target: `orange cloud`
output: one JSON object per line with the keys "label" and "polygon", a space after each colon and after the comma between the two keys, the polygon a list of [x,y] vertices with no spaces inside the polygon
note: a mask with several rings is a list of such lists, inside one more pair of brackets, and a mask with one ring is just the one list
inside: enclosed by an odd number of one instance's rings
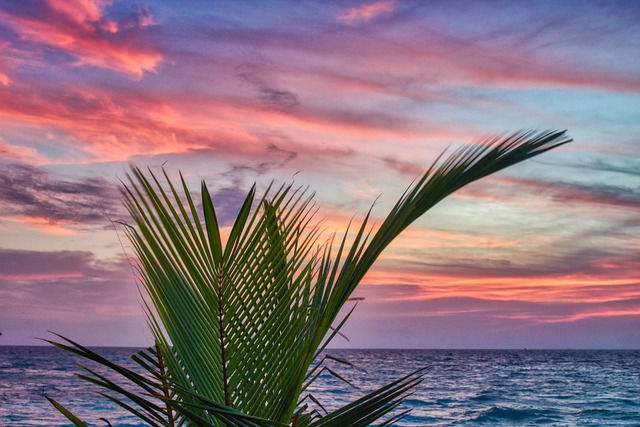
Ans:
{"label": "orange cloud", "polygon": [[483,277],[478,274],[474,277],[461,278],[456,276],[456,270],[446,275],[441,272],[419,274],[388,269],[377,268],[369,273],[363,282],[373,286],[397,283],[419,286],[420,291],[400,298],[404,300],[420,300],[449,297],[465,297],[504,301],[524,301],[542,303],[570,302],[575,303],[602,303],[610,301],[640,298],[640,291],[634,283],[634,277],[613,278],[582,275],[554,275],[539,277],[519,277],[515,275],[508,277]]}
{"label": "orange cloud", "polygon": [[364,5],[347,9],[342,11],[337,15],[337,19],[351,25],[360,22],[367,22],[375,17],[385,13],[390,13],[393,9],[393,0],[381,0],[374,3]]}
{"label": "orange cloud", "polygon": [[402,246],[404,248],[411,250],[428,247],[443,248],[476,248],[480,250],[498,248],[511,248],[521,246],[521,241],[513,236],[504,237],[487,235],[473,235],[468,233],[440,230],[433,230],[416,227],[410,227],[404,231],[398,242],[393,242],[396,247]]}
{"label": "orange cloud", "polygon": [[49,235],[58,236],[65,236],[77,234],[78,232],[70,228],[73,224],[67,222],[59,221],[54,222],[46,218],[32,217],[11,217],[12,220],[26,225],[38,231]]}

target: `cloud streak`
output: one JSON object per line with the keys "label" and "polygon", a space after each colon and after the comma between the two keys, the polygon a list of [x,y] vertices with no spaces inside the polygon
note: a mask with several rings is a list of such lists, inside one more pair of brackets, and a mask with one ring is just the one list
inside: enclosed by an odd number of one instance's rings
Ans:
{"label": "cloud streak", "polygon": [[[633,210],[640,208],[640,191],[632,186],[615,184],[568,182],[544,180],[532,178],[519,178],[502,176],[498,178],[493,177],[481,186],[474,186],[464,190],[463,195],[478,198],[485,198],[502,202],[511,201],[521,203],[532,195],[539,197],[547,197],[561,207],[591,210],[595,207],[607,207]],[[631,173],[626,169],[623,173]]]}
{"label": "cloud streak", "polygon": [[62,180],[36,167],[20,163],[4,163],[0,175],[0,204],[2,208],[2,217],[23,219],[27,224],[58,225],[80,226],[97,225],[106,223],[105,209],[120,211],[119,207],[112,204],[119,199],[119,195],[113,184],[101,178],[89,178],[81,180]]}
{"label": "cloud streak", "polygon": [[241,79],[247,82],[255,88],[259,94],[258,99],[265,104],[266,108],[272,108],[276,110],[286,112],[295,109],[300,103],[297,96],[293,93],[286,90],[278,89],[268,84],[264,76],[267,72],[266,67],[255,64],[241,64],[236,67],[236,73]]}

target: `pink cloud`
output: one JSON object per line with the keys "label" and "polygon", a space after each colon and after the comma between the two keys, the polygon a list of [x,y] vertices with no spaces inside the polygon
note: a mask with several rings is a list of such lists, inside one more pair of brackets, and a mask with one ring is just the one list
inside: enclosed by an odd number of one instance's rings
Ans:
{"label": "pink cloud", "polygon": [[1,155],[8,159],[12,159],[21,162],[37,165],[47,163],[47,159],[38,153],[36,149],[29,147],[15,145],[6,143],[1,137],[0,140],[0,155]]}
{"label": "pink cloud", "polygon": [[10,84],[11,80],[8,76],[8,75],[1,71],[0,72],[0,84],[7,86]]}
{"label": "pink cloud", "polygon": [[[0,104],[0,113],[12,122],[21,121],[42,127],[53,126],[68,133],[67,143],[80,146],[94,156],[97,161],[125,160],[140,153],[151,155],[162,153],[184,152],[190,149],[201,147],[196,137],[179,138],[191,132],[188,124],[181,122],[180,116],[169,106],[155,97],[133,92],[108,92],[95,88],[90,91],[79,88],[61,87],[41,87],[34,93],[32,88],[14,85],[3,94],[0,86],[0,96],[4,97]],[[27,155],[27,151],[5,146],[16,154]]]}
{"label": "pink cloud", "polygon": [[7,86],[11,83],[11,79],[8,74],[12,68],[11,61],[7,54],[11,49],[10,43],[6,42],[0,42],[0,84],[6,86]]}
{"label": "pink cloud", "polygon": [[125,73],[138,77],[142,76],[145,71],[154,71],[162,59],[162,54],[154,48],[146,47],[139,42],[140,30],[154,21],[146,8],[141,15],[143,19],[135,25],[122,26],[119,22],[104,17],[104,8],[110,2],[97,0],[77,0],[69,2],[62,0],[47,0],[41,5],[37,6],[40,10],[30,10],[25,13],[0,12],[0,17],[24,40],[50,46],[66,52],[76,58],[76,66],[89,65]]}
{"label": "pink cloud", "polygon": [[383,14],[391,12],[393,9],[393,5],[394,1],[390,0],[381,0],[376,2],[343,10],[337,15],[337,19],[351,25],[360,22],[367,22],[374,18]]}
{"label": "pink cloud", "polygon": [[97,21],[101,20],[103,8],[112,1],[104,0],[46,0],[46,2],[49,6],[52,9],[67,17],[80,25],[84,25],[88,21]]}

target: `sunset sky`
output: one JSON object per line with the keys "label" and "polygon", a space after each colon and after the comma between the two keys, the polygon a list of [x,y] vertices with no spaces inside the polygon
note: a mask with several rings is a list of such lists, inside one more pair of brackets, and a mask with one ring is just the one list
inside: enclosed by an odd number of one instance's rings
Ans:
{"label": "sunset sky", "polygon": [[127,220],[117,188],[130,162],[157,170],[162,164],[174,178],[181,170],[196,191],[201,178],[209,184],[222,222],[228,226],[251,183],[298,182],[313,188],[327,233],[344,230],[350,218],[361,219],[375,200],[374,217],[381,220],[411,181],[441,153],[490,135],[526,129],[567,129],[574,142],[469,186],[431,210],[392,245],[355,293],[363,298],[344,331],[351,341],[338,338],[333,346],[366,348],[640,348],[640,2],[518,1],[216,1],[0,0],[0,333],[0,344],[36,344],[50,329],[88,345],[148,345],[153,341],[144,320],[134,275],[127,259],[132,249],[108,220]]}

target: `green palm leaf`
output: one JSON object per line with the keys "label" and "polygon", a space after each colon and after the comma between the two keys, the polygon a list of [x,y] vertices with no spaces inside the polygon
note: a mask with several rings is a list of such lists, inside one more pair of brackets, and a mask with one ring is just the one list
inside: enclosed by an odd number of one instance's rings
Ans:
{"label": "green palm leaf", "polygon": [[[114,392],[141,408],[140,417],[152,423],[173,413],[189,425],[206,426],[244,425],[295,426],[367,426],[394,410],[423,378],[420,371],[387,385],[328,415],[310,411],[300,396],[316,377],[323,363],[314,363],[351,314],[338,320],[339,312],[383,250],[410,224],[451,193],[476,180],[570,141],[563,131],[523,132],[465,147],[432,166],[404,193],[377,230],[370,227],[368,214],[351,240],[347,231],[340,240],[319,244],[319,222],[314,219],[316,209],[306,189],[292,186],[270,187],[257,199],[255,186],[250,190],[226,239],[221,231],[210,193],[203,181],[201,188],[201,210],[196,204],[181,174],[179,191],[164,172],[164,181],[133,166],[121,191],[135,225],[125,228],[139,260],[138,274],[150,300],[146,312],[157,343],[154,357],[139,356],[136,360],[151,373],[151,384],[127,372],[124,376],[143,389],[143,397],[118,389],[107,379],[92,373],[84,378]],[[96,360],[95,356],[72,342],[66,349]],[[161,357],[167,372],[159,373],[153,358]],[[387,426],[404,416],[402,412],[379,425]],[[122,375],[123,371],[100,359],[99,361]],[[161,403],[149,401],[150,395]]]}

